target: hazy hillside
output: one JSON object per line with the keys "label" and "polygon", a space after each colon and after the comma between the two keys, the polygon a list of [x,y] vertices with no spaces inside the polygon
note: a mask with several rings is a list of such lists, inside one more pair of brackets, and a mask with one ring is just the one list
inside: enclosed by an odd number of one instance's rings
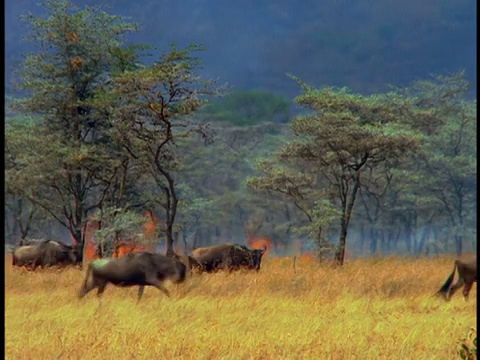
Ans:
{"label": "hazy hillside", "polygon": [[[249,0],[238,2],[227,2],[219,0],[149,1],[135,2],[120,0],[106,0],[101,2],[109,12],[127,16],[141,24],[141,31],[134,35],[134,40],[156,45],[162,50],[175,41],[180,47],[193,42],[206,46],[203,56],[205,74],[237,88],[260,88],[279,91],[290,97],[297,95],[297,87],[284,73],[292,73],[318,86],[324,84],[347,86],[358,92],[376,92],[385,90],[388,84],[403,85],[434,73],[454,72],[465,67],[467,78],[476,85],[476,2],[472,0],[375,1],[371,0],[353,4],[343,0],[316,1],[308,0],[302,2],[283,0],[272,2],[260,2]],[[24,22],[18,21],[19,15],[39,12],[39,7],[30,0],[6,0],[6,89],[11,90],[12,70],[22,53],[30,51],[29,44],[21,41],[27,30]],[[76,0],[77,5],[100,3],[96,1]]]}

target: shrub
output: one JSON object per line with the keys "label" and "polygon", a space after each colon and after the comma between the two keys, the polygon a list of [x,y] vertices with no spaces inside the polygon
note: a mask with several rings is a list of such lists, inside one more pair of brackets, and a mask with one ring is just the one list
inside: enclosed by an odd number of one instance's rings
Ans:
{"label": "shrub", "polygon": [[466,360],[470,360],[477,359],[477,343],[476,328],[472,327],[466,337],[460,341],[458,352],[460,358]]}

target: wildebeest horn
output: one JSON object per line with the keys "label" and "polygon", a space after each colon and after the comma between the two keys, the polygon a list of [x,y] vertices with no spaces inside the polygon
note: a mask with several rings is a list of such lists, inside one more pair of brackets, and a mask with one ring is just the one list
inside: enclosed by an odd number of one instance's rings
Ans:
{"label": "wildebeest horn", "polygon": [[264,244],[262,253],[265,253],[267,250],[267,246],[265,245]]}

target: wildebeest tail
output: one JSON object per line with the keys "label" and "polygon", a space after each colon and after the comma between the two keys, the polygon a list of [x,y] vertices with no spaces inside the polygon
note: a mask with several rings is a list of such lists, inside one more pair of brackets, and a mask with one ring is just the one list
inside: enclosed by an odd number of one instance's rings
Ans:
{"label": "wildebeest tail", "polygon": [[441,295],[445,297],[447,294],[453,281],[455,273],[457,266],[457,261],[455,261],[453,270],[449,277],[448,277],[446,281],[437,293],[439,295]]}

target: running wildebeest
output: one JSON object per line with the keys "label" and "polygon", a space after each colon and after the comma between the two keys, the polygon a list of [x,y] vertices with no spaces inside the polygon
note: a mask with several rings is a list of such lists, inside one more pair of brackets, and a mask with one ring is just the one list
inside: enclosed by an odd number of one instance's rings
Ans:
{"label": "running wildebeest", "polygon": [[51,240],[43,240],[39,241],[35,241],[27,245],[21,246],[15,249],[12,254],[12,266],[29,266],[34,270],[39,266],[46,267],[56,265],[68,265],[77,264],[82,262],[82,251],[76,246],[70,246],[60,242]]}
{"label": "running wildebeest", "polygon": [[104,258],[95,260],[89,264],[84,282],[78,293],[78,297],[82,298],[93,289],[97,288],[97,296],[100,297],[109,283],[121,287],[139,286],[138,293],[137,304],[139,302],[143,294],[145,286],[153,286],[162,291],[165,295],[170,296],[168,291],[163,285],[163,281],[170,280],[177,284],[183,282],[186,277],[186,265],[175,258],[148,252],[135,252],[121,258]]}
{"label": "running wildebeest", "polygon": [[231,271],[241,269],[246,269],[259,271],[262,257],[266,251],[266,246],[262,249],[251,249],[243,245],[228,243],[224,243],[218,245],[196,249],[191,252],[191,257],[197,261],[201,266],[200,271],[211,272],[223,269]]}
{"label": "running wildebeest", "polygon": [[[459,259],[455,260],[454,267],[452,272],[444,284],[436,294],[440,296],[449,301],[457,290],[464,285],[463,292],[464,299],[468,301],[468,296],[472,286],[474,282],[477,282],[477,261],[476,256],[469,260],[461,260]],[[451,286],[455,275],[456,269],[458,274],[458,279],[455,285]]]}

